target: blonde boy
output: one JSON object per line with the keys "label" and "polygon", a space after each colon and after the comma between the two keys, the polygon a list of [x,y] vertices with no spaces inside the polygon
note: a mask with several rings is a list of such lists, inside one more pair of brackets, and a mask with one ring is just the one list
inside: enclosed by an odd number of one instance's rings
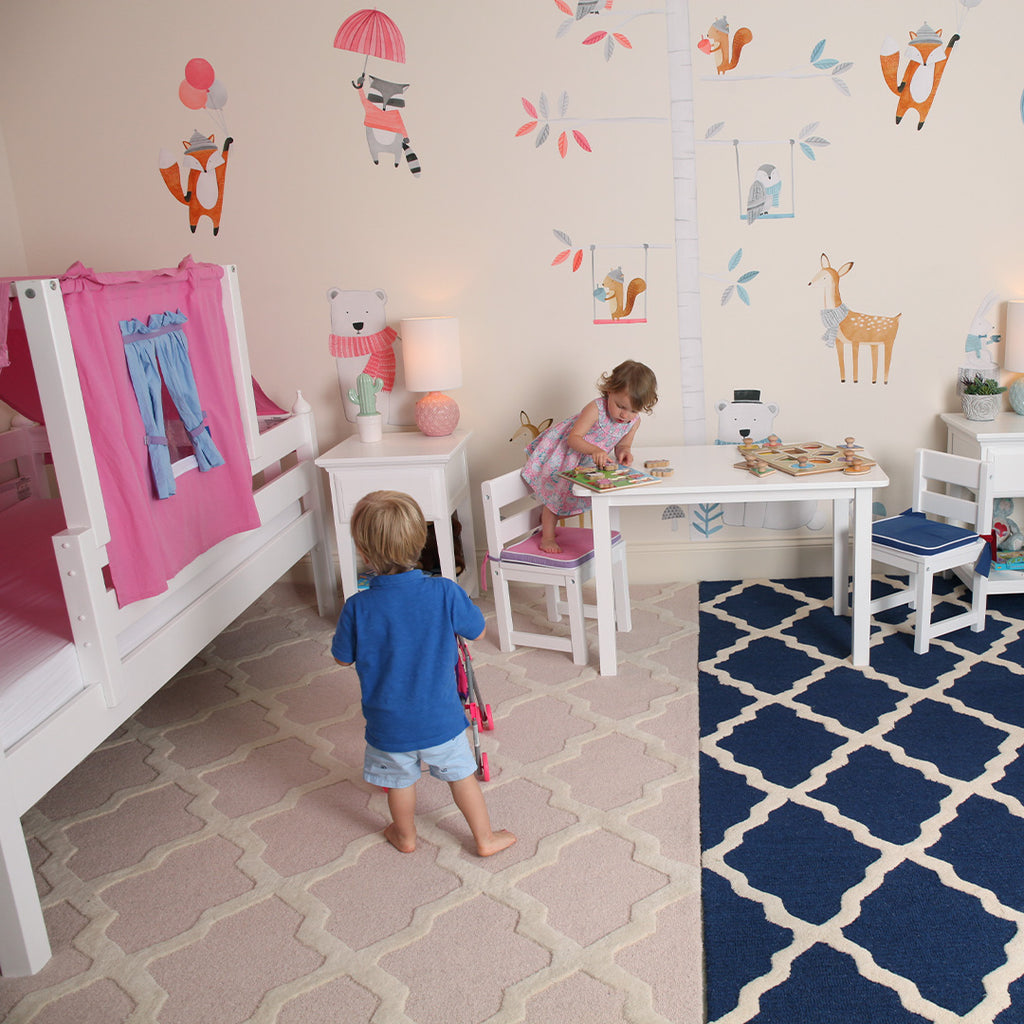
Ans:
{"label": "blonde boy", "polygon": [[434,776],[448,781],[455,801],[470,827],[479,856],[493,855],[517,840],[508,830],[493,831],[483,794],[476,777],[476,762],[465,732],[467,723],[454,675],[457,656],[456,635],[478,640],[485,631],[483,615],[459,586],[447,578],[426,576],[415,567],[427,537],[426,523],[418,504],[409,495],[394,491],[375,491],[358,501],[349,526],[357,551],[374,573],[368,588],[352,596],[345,604],[332,642],[332,654],[341,665],[355,665],[360,680],[367,746],[363,769],[366,782],[387,788],[392,822],[383,833],[400,852],[413,852],[416,842],[415,787],[425,764]]}

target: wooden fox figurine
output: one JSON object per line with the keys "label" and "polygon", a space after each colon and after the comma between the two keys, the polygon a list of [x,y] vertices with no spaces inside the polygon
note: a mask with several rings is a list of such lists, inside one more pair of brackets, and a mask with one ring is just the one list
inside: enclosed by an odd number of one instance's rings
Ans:
{"label": "wooden fox figurine", "polygon": [[918,31],[909,33],[910,39],[907,49],[907,62],[902,78],[898,77],[900,54],[897,44],[889,36],[883,41],[880,59],[884,80],[892,92],[899,97],[895,119],[897,125],[909,109],[916,109],[919,118],[918,131],[923,127],[947,65],[947,59],[954,45],[961,38],[955,33],[944,50],[940,50],[942,42],[942,30],[934,30],[925,22]]}
{"label": "wooden fox figurine", "polygon": [[183,142],[185,157],[182,164],[183,168],[188,171],[187,190],[183,192],[180,173],[174,157],[166,150],[162,149],[160,155],[160,173],[172,196],[189,208],[189,229],[195,233],[199,219],[203,216],[209,217],[213,224],[213,235],[218,235],[224,198],[224,186],[229,148],[233,141],[231,137],[225,139],[222,150],[218,153],[213,135],[204,136],[196,130],[190,139]]}

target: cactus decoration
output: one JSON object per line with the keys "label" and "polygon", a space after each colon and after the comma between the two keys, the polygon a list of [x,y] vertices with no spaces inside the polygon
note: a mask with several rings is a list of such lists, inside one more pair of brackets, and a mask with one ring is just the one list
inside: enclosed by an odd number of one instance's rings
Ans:
{"label": "cactus decoration", "polygon": [[348,396],[350,400],[357,403],[359,407],[359,416],[371,416],[377,414],[376,403],[376,395],[383,389],[383,379],[373,377],[366,373],[360,373],[356,379],[356,387],[348,389]]}

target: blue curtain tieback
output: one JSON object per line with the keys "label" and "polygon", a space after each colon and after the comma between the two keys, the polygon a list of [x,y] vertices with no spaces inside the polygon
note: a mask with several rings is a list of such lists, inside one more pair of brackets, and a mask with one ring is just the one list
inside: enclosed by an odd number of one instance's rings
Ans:
{"label": "blue curtain tieback", "polygon": [[204,432],[208,432],[208,428],[206,424],[207,413],[203,410],[201,421],[193,428],[187,429],[187,432],[194,442],[198,436]]}

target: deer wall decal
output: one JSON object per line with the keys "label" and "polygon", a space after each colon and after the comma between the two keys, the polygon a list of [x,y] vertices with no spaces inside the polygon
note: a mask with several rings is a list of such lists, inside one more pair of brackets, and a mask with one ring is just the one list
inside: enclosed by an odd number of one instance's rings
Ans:
{"label": "deer wall decal", "polygon": [[889,317],[851,311],[842,301],[839,288],[839,279],[847,274],[854,265],[851,260],[837,269],[833,268],[826,254],[822,252],[820,260],[821,268],[809,282],[809,287],[820,281],[824,281],[824,306],[821,314],[826,330],[823,341],[834,343],[838,359],[841,383],[847,380],[843,344],[851,345],[853,383],[858,382],[858,362],[860,345],[867,345],[871,347],[872,369],[872,384],[877,382],[879,348],[884,352],[883,383],[888,383],[892,352],[902,313]]}
{"label": "deer wall decal", "polygon": [[553,424],[553,420],[552,416],[547,418],[538,425],[533,424],[528,415],[525,411],[520,411],[520,425],[509,439],[509,443],[516,441],[519,438],[526,438],[528,442],[533,440],[541,433]]}

